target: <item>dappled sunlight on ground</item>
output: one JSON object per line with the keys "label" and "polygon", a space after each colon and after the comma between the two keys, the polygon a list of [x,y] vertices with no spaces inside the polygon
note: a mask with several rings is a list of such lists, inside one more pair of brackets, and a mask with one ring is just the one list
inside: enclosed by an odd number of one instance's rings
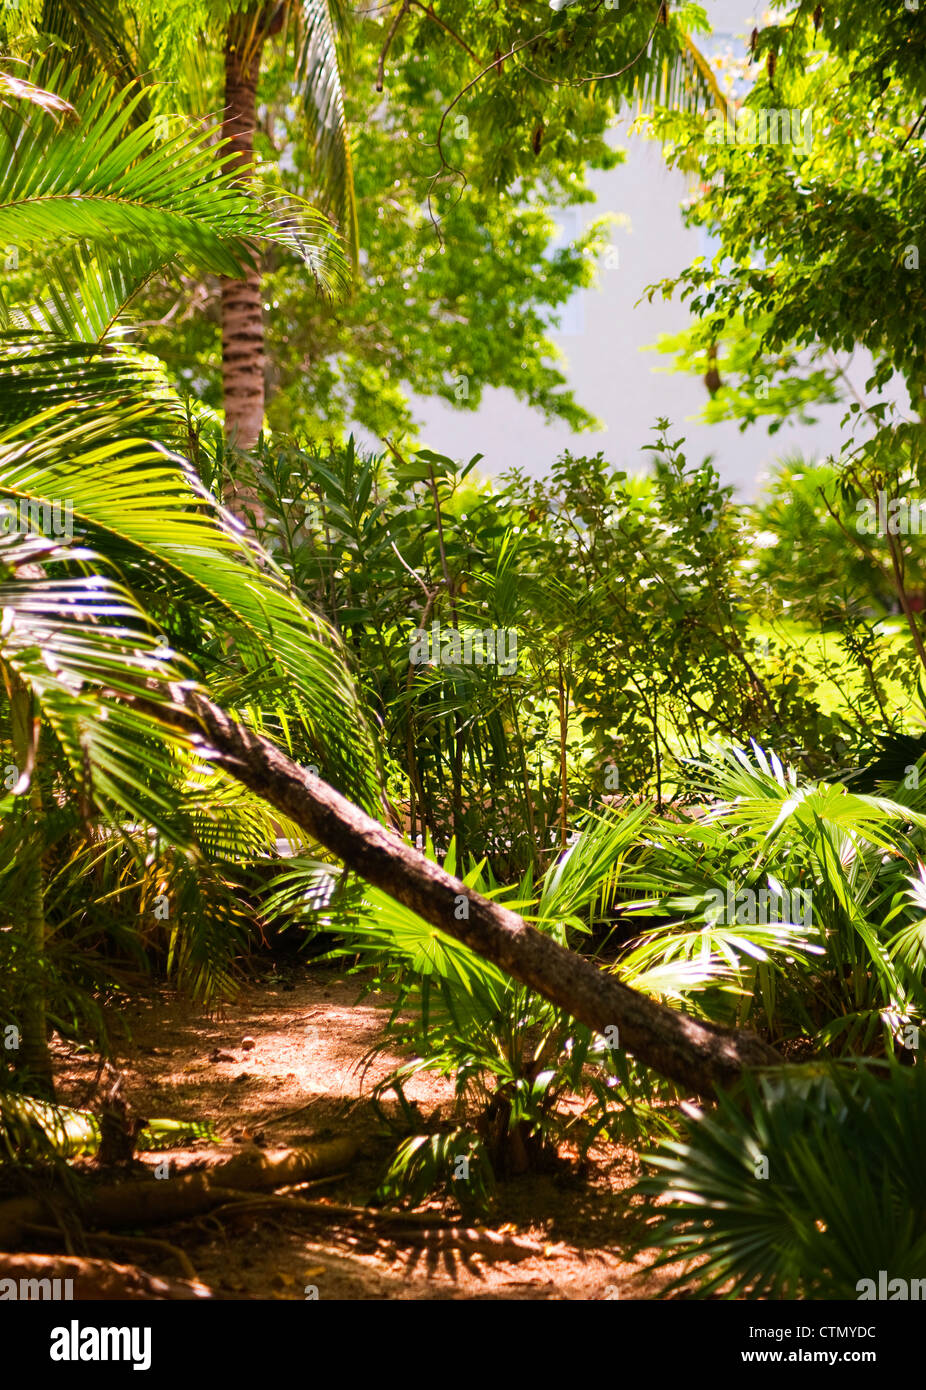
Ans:
{"label": "dappled sunlight on ground", "polygon": [[[201,1280],[228,1297],[302,1298],[315,1287],[320,1299],[572,1299],[659,1298],[675,1271],[650,1274],[623,1254],[638,1230],[643,1208],[625,1194],[639,1171],[632,1151],[609,1145],[593,1152],[589,1174],[532,1175],[500,1185],[496,1207],[484,1228],[410,1230],[342,1222],[255,1205],[157,1229],[157,1236],[186,1251]],[[165,990],[127,1008],[124,1017],[132,1036],[120,1045],[118,1062],[132,1103],[147,1117],[214,1122],[220,1142],[197,1141],[188,1149],[142,1156],[148,1167],[169,1158],[173,1167],[216,1162],[255,1147],[276,1149],[352,1133],[361,1141],[360,1153],[347,1172],[300,1186],[298,1197],[345,1206],[367,1205],[394,1147],[405,1132],[398,1103],[387,1096],[378,1109],[370,1098],[371,1087],[402,1059],[387,1052],[365,1062],[387,1016],[368,997],[358,1002],[359,984],[327,969],[299,966],[246,986],[238,1000],[213,1017]],[[424,1129],[450,1117],[455,1105],[451,1081],[421,1074],[410,1081],[405,1093]],[[95,1060],[59,1045],[60,1098],[66,1103],[84,1102],[97,1070]],[[148,1251],[139,1262],[159,1273],[172,1273],[170,1253],[151,1259]]]}

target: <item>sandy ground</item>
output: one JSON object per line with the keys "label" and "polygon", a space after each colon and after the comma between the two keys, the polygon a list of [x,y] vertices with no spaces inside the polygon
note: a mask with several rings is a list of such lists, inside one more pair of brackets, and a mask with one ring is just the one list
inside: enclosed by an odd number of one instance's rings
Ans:
{"label": "sandy ground", "polygon": [[[592,1150],[589,1171],[520,1178],[501,1185],[488,1226],[501,1246],[493,1250],[491,1237],[466,1241],[431,1232],[390,1238],[288,1213],[247,1211],[136,1233],[165,1240],[185,1251],[199,1278],[221,1295],[304,1300],[306,1286],[316,1286],[319,1299],[525,1299],[588,1300],[660,1298],[676,1270],[648,1273],[645,1260],[631,1261],[625,1254],[645,1209],[626,1193],[640,1171],[633,1151],[609,1145]],[[364,1069],[364,1058],[381,1034],[384,1012],[368,998],[358,1003],[359,983],[324,967],[274,967],[264,979],[247,985],[236,1003],[210,1015],[165,990],[124,1010],[128,1034],[116,1060],[129,1098],[143,1116],[215,1122],[220,1146],[203,1141],[168,1156],[179,1164],[238,1153],[248,1145],[273,1148],[352,1133],[361,1139],[360,1155],[343,1176],[323,1180],[298,1195],[336,1203],[367,1204],[401,1135],[389,1122],[399,1111],[387,1102],[379,1113],[369,1098],[372,1085],[402,1059],[382,1053]],[[60,1100],[85,1105],[97,1070],[95,1060],[62,1044],[57,1049]],[[415,1077],[405,1091],[426,1121],[452,1110],[452,1083],[438,1076]],[[86,1252],[138,1263],[154,1274],[181,1274],[172,1252],[133,1249],[129,1239],[122,1251],[117,1245]],[[166,1155],[145,1156],[151,1165]]]}

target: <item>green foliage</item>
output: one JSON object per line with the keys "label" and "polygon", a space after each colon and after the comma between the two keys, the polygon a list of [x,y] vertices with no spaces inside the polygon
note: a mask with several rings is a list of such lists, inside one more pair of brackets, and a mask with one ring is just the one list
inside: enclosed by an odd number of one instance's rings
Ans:
{"label": "green foliage", "polygon": [[[222,154],[187,131],[160,145],[151,121],[133,122],[139,94],[120,95],[103,80],[75,99],[59,121],[45,102],[26,119],[8,112],[2,131],[11,153],[0,194],[7,235],[20,237],[22,251],[53,231],[57,250],[47,262],[42,244],[11,282],[10,325],[0,336],[0,497],[15,523],[0,540],[0,666],[6,697],[0,712],[4,752],[0,881],[3,963],[13,971],[5,1016],[23,1034],[23,1049],[11,1055],[21,1084],[30,1084],[49,1024],[108,1043],[95,994],[123,988],[138,966],[157,961],[203,998],[232,989],[236,957],[251,931],[249,862],[273,854],[280,833],[299,843],[299,832],[209,769],[207,751],[168,730],[175,689],[201,685],[263,731],[272,728],[369,808],[380,805],[375,752],[334,632],[298,600],[284,574],[255,546],[176,449],[190,440],[189,418],[154,363],[118,340],[120,315],[154,268],[193,263],[235,273],[255,238],[276,234],[275,216],[221,172]],[[30,304],[29,289],[43,275],[43,301]],[[47,199],[49,216],[29,221]]]}
{"label": "green foliage", "polygon": [[[645,896],[638,911],[664,918],[622,961],[628,982],[700,1005],[714,1021],[757,1024],[775,1040],[809,1039],[818,1055],[891,1052],[906,1028],[923,1026],[926,997],[917,960],[922,929],[917,896],[926,822],[921,792],[895,788],[896,800],[854,794],[843,785],[820,782],[801,785],[794,771],[753,745],[752,758],[737,750],[720,754],[698,770],[694,782],[700,806],[655,826],[637,875],[625,880]],[[736,904],[742,889],[793,905],[797,889],[810,910],[779,921]]]}
{"label": "green foliage", "polygon": [[332,242],[321,255],[326,222],[308,207],[297,220],[295,207],[283,218],[242,191],[215,145],[215,130],[178,129],[172,137],[158,139],[163,129],[155,117],[136,126],[132,120],[145,94],[142,89],[120,93],[109,81],[99,81],[76,97],[81,74],[51,69],[44,79],[75,105],[64,117],[54,111],[33,110],[28,123],[13,121],[0,125],[0,156],[5,172],[0,218],[0,239],[23,250],[46,247],[49,242],[84,240],[109,243],[110,255],[114,238],[135,237],[161,253],[162,264],[186,258],[200,269],[236,276],[252,261],[244,239],[257,237],[302,250],[314,268],[335,282],[341,269]]}
{"label": "green foliage", "polygon": [[739,1099],[721,1095],[714,1113],[687,1108],[689,1123],[683,1140],[664,1143],[648,1160],[658,1171],[639,1185],[639,1191],[664,1199],[642,1243],[663,1250],[658,1264],[690,1259],[687,1272],[674,1282],[699,1297],[858,1299],[872,1280],[867,1297],[877,1297],[879,1271],[888,1271],[892,1279],[921,1279],[926,1251],[926,1205],[920,1156],[926,1131],[926,1069],[892,1067],[884,1074],[873,1068],[794,1067],[744,1084]]}
{"label": "green foliage", "polygon": [[[45,1164],[97,1151],[100,1122],[50,1100],[47,1030],[107,1049],[107,1014],[154,968],[208,1001],[232,992],[257,930],[289,925],[351,963],[390,1011],[376,1047],[402,1056],[373,1097],[402,1139],[378,1189],[382,1202],[452,1199],[468,1217],[487,1211],[499,1180],[585,1158],[595,1141],[667,1138],[639,1192],[664,1199],[643,1242],[692,1261],[678,1286],[730,1297],[853,1297],[863,1279],[920,1277],[926,1246],[921,1168],[926,1099],[916,1043],[926,1023],[926,792],[922,788],[926,578],[920,528],[880,525],[926,486],[922,437],[923,17],[854,0],[796,1],[752,37],[753,81],[734,99],[696,48],[697,6],[505,3],[398,5],[357,15],[337,0],[254,9],[242,0],[140,0],[122,7],[28,0],[1,18],[3,43],[24,69],[0,74],[0,241],[14,247],[0,305],[0,499],[32,517],[0,534],[0,1146],[17,1165]],[[838,461],[784,460],[758,504],[745,507],[660,419],[649,473],[633,476],[570,450],[542,481],[513,472],[490,484],[470,461],[411,447],[410,391],[475,410],[487,386],[506,389],[577,432],[591,422],[556,363],[549,334],[571,294],[592,284],[606,223],[557,248],[555,210],[591,202],[586,174],[619,163],[608,125],[630,99],[650,109],[671,161],[701,182],[688,214],[720,248],[651,292],[681,290],[695,321],[666,348],[712,385],[707,420],[807,422],[820,403],[848,402]],[[630,1056],[382,892],[355,881],[287,821],[211,765],[208,745],[171,731],[173,701],[194,686],[400,830],[464,883],[651,996],[715,1024],[756,1029],[790,1060],[679,1127],[678,1093]],[[211,409],[219,400],[217,281],[252,268],[262,258],[272,429],[249,458],[226,446]],[[246,29],[260,29],[259,182],[247,189],[203,113],[222,109],[222,48]],[[735,120],[809,112],[796,140],[716,140],[716,110]],[[453,1080],[453,1110],[423,1122],[406,1093],[424,1072]],[[151,1120],[139,1140],[148,1149],[215,1135],[208,1126]],[[336,217],[355,273],[352,294],[333,305],[348,260],[316,206]],[[840,353],[869,350],[872,378],[857,395]],[[918,418],[907,421],[883,397],[897,373]],[[504,635],[507,658],[470,659],[481,634]],[[358,449],[351,427],[378,432],[388,453]],[[249,527],[222,506],[233,487]]]}
{"label": "green foliage", "polygon": [[[787,369],[793,345],[817,354],[866,346],[875,358],[872,385],[882,387],[896,370],[906,378],[914,408],[923,383],[922,288],[911,253],[921,242],[923,169],[919,142],[912,138],[921,103],[910,85],[884,85],[884,68],[832,51],[823,35],[815,35],[809,20],[791,25],[772,79],[757,77],[742,107],[747,112],[786,110],[809,116],[811,139],[710,141],[705,118],[665,114],[656,121],[659,132],[671,142],[670,159],[695,161],[704,191],[688,215],[720,238],[720,249],[709,264],[700,257],[679,279],[691,307],[718,342],[729,325],[748,324],[761,354],[783,353]],[[829,16],[843,8],[838,3],[826,7]],[[766,31],[763,52],[775,34]]]}
{"label": "green foliage", "polygon": [[466,1216],[481,1215],[487,1211],[495,1192],[495,1176],[482,1139],[463,1130],[456,1129],[448,1133],[411,1136],[400,1144],[378,1189],[378,1197],[385,1202],[405,1201],[416,1204],[431,1196],[442,1195],[457,1201]]}
{"label": "green foliage", "polygon": [[[29,1151],[41,1154],[48,1150],[62,1158],[94,1156],[99,1148],[101,1137],[100,1120],[91,1112],[42,1102],[32,1097],[0,1093],[0,1148],[8,1158],[19,1159]],[[139,1131],[135,1144],[136,1151],[145,1152],[179,1147],[197,1138],[217,1142],[214,1124],[156,1119],[148,1121]]]}
{"label": "green foliage", "polygon": [[32,1097],[0,1089],[0,1162],[14,1162],[43,1161],[88,1155],[96,1152],[100,1141],[100,1126],[96,1115],[66,1107],[44,1103]]}
{"label": "green foliage", "polygon": [[815,408],[844,401],[845,383],[833,363],[822,354],[814,358],[813,366],[795,349],[780,346],[774,354],[764,343],[765,317],[745,321],[737,313],[724,319],[722,325],[712,316],[697,317],[680,333],[659,336],[657,347],[660,352],[676,358],[671,370],[704,376],[712,366],[721,367],[719,387],[708,396],[699,418],[710,424],[736,419],[742,432],[757,421],[768,416],[768,435],[774,435],[786,424],[815,424]]}
{"label": "green foliage", "polygon": [[[673,1091],[651,1083],[620,1050],[619,1039],[596,1036],[531,990],[517,984],[490,963],[377,890],[366,889],[359,915],[336,954],[357,957],[359,969],[376,968],[368,989],[386,989],[395,998],[384,1034],[372,1053],[399,1048],[413,1056],[374,1086],[374,1099],[394,1092],[408,1121],[415,1117],[403,1091],[409,1080],[426,1071],[454,1078],[458,1113],[473,1116],[469,1131],[450,1122],[440,1133],[407,1137],[399,1147],[380,1188],[383,1198],[419,1200],[427,1191],[442,1190],[465,1209],[484,1210],[497,1178],[555,1164],[557,1150],[565,1141],[583,1153],[599,1133],[627,1136],[644,1126],[671,1130],[671,1114],[653,1107]],[[624,815],[612,813],[590,824],[536,886],[530,872],[514,890],[502,891],[478,864],[462,875],[464,885],[523,914],[528,921],[565,943],[600,921],[612,901],[625,855],[635,843],[649,812],[643,807]],[[443,863],[449,873],[459,870],[453,844]],[[469,1177],[453,1176],[458,1159],[469,1158]]]}
{"label": "green foliage", "polygon": [[[255,139],[264,177],[337,214],[347,240],[360,245],[352,294],[335,308],[309,294],[305,269],[294,257],[272,251],[264,259],[267,340],[270,360],[268,418],[274,430],[320,441],[364,426],[380,437],[416,431],[408,392],[437,397],[458,409],[477,410],[487,387],[506,388],[551,419],[563,419],[577,432],[595,421],[568,387],[551,333],[572,293],[594,283],[596,263],[608,237],[605,219],[593,220],[572,243],[563,243],[552,214],[557,209],[591,202],[586,170],[613,168],[622,157],[606,133],[625,96],[697,108],[714,100],[715,85],[688,32],[702,21],[693,5],[672,13],[664,26],[642,7],[572,9],[558,18],[534,2],[479,5],[407,6],[396,12],[373,10],[349,24],[344,6],[335,17],[344,88],[341,108],[325,0],[284,6],[301,55],[314,35],[313,61],[294,72],[288,43],[267,46],[260,93],[264,114]],[[153,283],[148,317],[170,319],[149,339],[174,376],[211,407],[221,401],[217,325],[212,315],[174,316],[175,290]],[[162,59],[182,82],[197,21],[211,33],[226,6],[165,5],[172,36]],[[216,111],[223,101],[214,57],[199,109]],[[349,160],[356,207],[343,202]],[[331,110],[329,123],[317,119],[320,106]],[[315,16],[299,28],[300,9]],[[483,72],[494,51],[502,61]]]}
{"label": "green foliage", "polygon": [[[858,749],[869,745],[897,689],[916,694],[916,664],[894,633],[875,626],[891,597],[879,572],[855,553],[836,522],[808,531],[808,518],[829,518],[817,484],[852,518],[852,504],[840,496],[829,473],[784,472],[769,502],[754,510],[735,506],[709,463],[692,467],[678,442],[660,434],[652,475],[634,479],[596,459],[564,455],[544,483],[512,474],[493,486],[477,476],[478,458],[464,465],[429,451],[376,458],[355,449],[263,448],[258,472],[238,478],[255,489],[257,533],[304,599],[341,633],[383,739],[392,797],[407,809],[407,829],[445,847],[453,835],[463,856],[485,854],[501,882],[545,865],[575,813],[622,791],[670,799],[680,782],[680,759],[702,756],[715,738],[768,743],[813,775],[841,775]],[[409,659],[417,632],[430,633],[436,622],[441,633],[495,630],[516,639],[516,670],[443,657],[416,664]],[[831,634],[830,646],[812,655],[805,634],[817,626]],[[815,576],[823,545],[827,563],[823,580]],[[785,602],[794,610],[788,627],[780,623]],[[826,681],[837,694],[824,704]]]}

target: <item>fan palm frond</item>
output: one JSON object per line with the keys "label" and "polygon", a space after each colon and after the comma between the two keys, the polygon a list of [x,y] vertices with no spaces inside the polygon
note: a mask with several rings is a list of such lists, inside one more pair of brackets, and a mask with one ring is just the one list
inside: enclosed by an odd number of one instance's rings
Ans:
{"label": "fan palm frond", "polygon": [[[926,1135],[926,1075],[923,1068],[828,1068],[791,1066],[785,1074],[747,1082],[741,1100],[722,1095],[716,1114],[689,1109],[690,1126],[684,1141],[664,1143],[648,1160],[658,1171],[639,1185],[641,1191],[662,1197],[660,1212],[648,1226],[644,1244],[663,1248],[657,1266],[697,1255],[697,1296],[858,1299],[866,1280],[875,1287],[880,1269],[905,1279],[921,1277],[926,1248],[923,1166],[916,1154]],[[690,1285],[690,1271],[670,1286]]]}

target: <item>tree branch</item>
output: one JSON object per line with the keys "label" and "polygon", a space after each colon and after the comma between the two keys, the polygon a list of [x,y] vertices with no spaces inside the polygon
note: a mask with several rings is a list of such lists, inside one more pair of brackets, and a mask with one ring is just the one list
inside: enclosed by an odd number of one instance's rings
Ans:
{"label": "tree branch", "polygon": [[384,88],[385,65],[389,50],[397,32],[402,20],[409,11],[411,0],[402,0],[393,17],[378,59],[376,90],[379,94]]}

